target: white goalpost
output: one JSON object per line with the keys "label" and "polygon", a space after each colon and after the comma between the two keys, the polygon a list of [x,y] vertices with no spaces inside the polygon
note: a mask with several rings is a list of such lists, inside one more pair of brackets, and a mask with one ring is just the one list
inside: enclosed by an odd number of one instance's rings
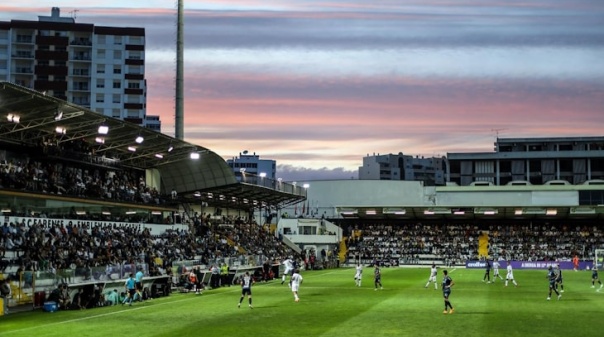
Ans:
{"label": "white goalpost", "polygon": [[595,256],[594,263],[596,264],[597,270],[604,270],[604,249],[595,249]]}

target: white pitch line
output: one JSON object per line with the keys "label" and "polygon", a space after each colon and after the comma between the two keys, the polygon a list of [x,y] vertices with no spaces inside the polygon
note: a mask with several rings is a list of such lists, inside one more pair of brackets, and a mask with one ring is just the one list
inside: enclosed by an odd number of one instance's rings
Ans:
{"label": "white pitch line", "polygon": [[[150,305],[131,307],[127,309],[106,313],[90,316],[74,319],[42,325],[35,326],[7,332],[0,333],[0,336],[9,335],[9,334],[18,333],[30,330],[49,327],[58,325],[77,322],[91,319],[109,316],[129,311],[135,310],[139,310],[158,306],[176,303],[187,301],[200,298],[198,295],[194,297],[154,304],[157,302],[150,303],[152,304]],[[223,294],[225,292],[209,294],[202,297],[207,297],[207,296]]]}

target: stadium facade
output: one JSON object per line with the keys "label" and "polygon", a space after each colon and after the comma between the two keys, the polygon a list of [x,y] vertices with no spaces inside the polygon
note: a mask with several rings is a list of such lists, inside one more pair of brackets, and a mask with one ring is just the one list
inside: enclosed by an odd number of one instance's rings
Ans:
{"label": "stadium facade", "polygon": [[467,186],[477,182],[485,182],[497,185],[506,185],[519,181],[523,181],[535,185],[542,185],[555,181],[564,182],[575,185],[591,181],[604,179],[604,137],[536,137],[531,138],[498,138],[494,145],[494,152],[466,153],[447,153],[447,181],[462,186]]}

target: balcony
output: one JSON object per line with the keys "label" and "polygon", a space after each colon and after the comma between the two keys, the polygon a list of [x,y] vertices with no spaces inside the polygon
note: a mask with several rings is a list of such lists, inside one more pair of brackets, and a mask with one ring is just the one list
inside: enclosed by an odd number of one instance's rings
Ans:
{"label": "balcony", "polygon": [[66,76],[68,72],[68,68],[65,66],[57,66],[41,65],[37,65],[35,66],[36,72],[35,70],[36,75],[41,76],[47,76],[51,75],[58,76]]}
{"label": "balcony", "polygon": [[83,106],[90,106],[90,101],[89,97],[76,97],[75,99],[74,97],[72,103]]}
{"label": "balcony", "polygon": [[34,56],[33,52],[29,51],[18,51],[13,54],[12,53],[12,58],[19,59],[33,59],[34,57]]}
{"label": "balcony", "polygon": [[51,45],[58,46],[67,46],[68,44],[68,39],[67,37],[57,36],[47,36],[37,35],[36,38],[36,44],[40,45],[51,46]]}
{"label": "balcony", "polygon": [[17,67],[12,71],[16,74],[33,74],[33,69],[29,67]]}
{"label": "balcony", "polygon": [[71,40],[70,43],[71,46],[92,46],[92,42],[88,39],[76,38],[78,39]]}
{"label": "balcony", "polygon": [[143,95],[144,93],[142,89],[127,88],[126,90],[125,88],[125,94],[132,95]]}
{"label": "balcony", "polygon": [[125,62],[126,65],[144,65],[144,60],[136,59],[126,59]]}
{"label": "balcony", "polygon": [[62,61],[66,61],[68,58],[68,54],[66,51],[54,50],[56,51],[44,50],[38,50],[35,52],[36,58],[36,59],[41,60],[49,60]]}
{"label": "balcony", "polygon": [[143,108],[143,104],[135,103],[125,103],[124,105],[124,109],[137,110],[142,110]]}
{"label": "balcony", "polygon": [[67,89],[67,82],[63,81],[56,81],[40,80],[36,80],[34,83],[34,89],[40,91],[50,90],[57,91],[66,91]]}
{"label": "balcony", "polygon": [[81,77],[90,77],[90,70],[88,69],[73,69],[72,74],[72,76]]}
{"label": "balcony", "polygon": [[70,57],[72,58],[69,58],[73,61],[91,61],[91,56],[88,54],[76,54]]}
{"label": "balcony", "polygon": [[26,35],[17,35],[16,39],[14,41],[15,44],[33,44],[34,41],[32,36]]}
{"label": "balcony", "polygon": [[90,85],[87,83],[74,83],[72,87],[72,91],[90,91]]}

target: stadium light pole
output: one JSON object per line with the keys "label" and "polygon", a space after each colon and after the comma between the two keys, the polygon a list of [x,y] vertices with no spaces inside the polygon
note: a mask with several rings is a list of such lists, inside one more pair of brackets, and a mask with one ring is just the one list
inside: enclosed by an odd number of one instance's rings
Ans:
{"label": "stadium light pole", "polygon": [[184,140],[184,35],[183,31],[184,27],[183,0],[178,0],[177,19],[177,33],[176,46],[177,50],[176,61],[176,75],[175,98],[175,139]]}

